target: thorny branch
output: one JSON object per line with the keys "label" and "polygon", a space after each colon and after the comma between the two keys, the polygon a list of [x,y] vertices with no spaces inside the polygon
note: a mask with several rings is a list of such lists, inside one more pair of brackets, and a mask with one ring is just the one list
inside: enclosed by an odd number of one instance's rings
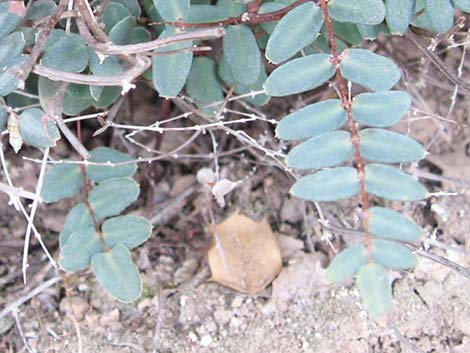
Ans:
{"label": "thorny branch", "polygon": [[464,91],[467,95],[470,94],[470,84],[459,77],[452,73],[449,69],[439,58],[435,53],[430,50],[420,43],[416,34],[411,30],[406,33],[406,37],[410,39],[413,43],[430,61],[447,79],[456,85]]}

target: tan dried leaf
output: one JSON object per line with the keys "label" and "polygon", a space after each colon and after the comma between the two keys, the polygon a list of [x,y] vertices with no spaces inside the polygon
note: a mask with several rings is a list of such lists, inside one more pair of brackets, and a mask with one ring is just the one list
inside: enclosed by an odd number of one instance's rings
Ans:
{"label": "tan dried leaf", "polygon": [[275,278],[282,268],[281,253],[274,234],[266,218],[260,222],[256,222],[249,218],[237,212],[215,227],[214,244],[208,253],[209,263],[212,274],[211,280],[244,293],[254,294],[262,290]]}

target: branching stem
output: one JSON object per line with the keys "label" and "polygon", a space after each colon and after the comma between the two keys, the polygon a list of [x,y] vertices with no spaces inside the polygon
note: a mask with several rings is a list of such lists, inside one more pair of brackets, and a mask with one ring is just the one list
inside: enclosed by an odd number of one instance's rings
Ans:
{"label": "branching stem", "polygon": [[293,3],[279,10],[267,13],[259,13],[260,1],[254,1],[251,6],[248,7],[248,12],[241,14],[240,16],[232,17],[219,21],[202,23],[188,23],[180,21],[172,22],[156,22],[150,24],[159,24],[163,23],[168,25],[185,28],[198,28],[217,27],[229,25],[246,24],[258,24],[276,21],[280,19],[293,9],[305,3],[312,1],[317,4],[318,0],[298,0]]}
{"label": "branching stem", "polygon": [[351,98],[348,92],[347,84],[340,70],[340,65],[341,59],[336,44],[332,22],[327,6],[327,0],[321,0],[319,1],[324,17],[325,25],[327,30],[330,48],[331,48],[331,61],[336,67],[336,72],[335,77],[343,107],[347,114],[347,125],[351,135],[351,139],[354,150],[354,160],[360,185],[360,194],[363,211],[363,227],[365,234],[365,244],[370,258],[372,244],[371,235],[369,229],[369,202],[365,182],[365,164],[360,151],[360,139],[357,126],[353,118],[352,109],[352,103]]}
{"label": "branching stem", "polygon": [[[91,217],[97,233],[103,246],[103,250],[106,252],[110,250],[108,247],[105,240],[96,216],[94,212],[88,199],[89,192],[88,185],[88,179],[86,175],[85,164],[80,164],[81,171],[83,183],[84,199],[85,205]],[[76,121],[77,131],[77,136],[80,142],[82,142],[81,121]],[[83,157],[80,158],[83,160]]]}

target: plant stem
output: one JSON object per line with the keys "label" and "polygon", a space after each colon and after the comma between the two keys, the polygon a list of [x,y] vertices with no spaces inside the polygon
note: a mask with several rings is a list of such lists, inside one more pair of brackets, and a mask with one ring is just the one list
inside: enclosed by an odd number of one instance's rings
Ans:
{"label": "plant stem", "polygon": [[259,9],[260,2],[256,1],[252,3],[251,7],[249,7],[248,12],[242,14],[236,17],[230,17],[226,19],[214,22],[200,23],[188,23],[180,21],[170,22],[157,22],[152,24],[159,24],[163,23],[169,25],[186,28],[198,28],[217,27],[229,25],[244,24],[257,24],[276,21],[280,19],[294,8],[311,1],[317,3],[319,0],[298,0],[293,3],[279,10],[261,14],[256,10]]}
{"label": "plant stem", "polygon": [[351,139],[354,150],[354,160],[360,185],[360,194],[363,211],[363,227],[365,234],[365,245],[370,258],[372,244],[371,235],[369,229],[369,202],[365,182],[365,164],[360,151],[360,139],[357,126],[353,118],[352,109],[352,103],[348,91],[346,81],[342,75],[340,68],[341,57],[339,55],[335,40],[331,17],[330,17],[327,5],[327,0],[320,0],[320,5],[323,13],[332,55],[331,60],[336,67],[336,73],[335,77],[343,107],[347,114],[347,125],[351,135]]}
{"label": "plant stem", "polygon": [[[94,212],[88,199],[89,192],[88,185],[88,179],[86,175],[85,164],[80,164],[80,167],[82,176],[83,184],[84,198],[84,202],[94,224],[96,232],[98,235],[102,244],[104,252],[110,251],[108,247],[105,240],[96,216]],[[81,122],[79,119],[76,123],[78,140],[82,143],[82,139]],[[81,160],[84,160],[81,155]]]}

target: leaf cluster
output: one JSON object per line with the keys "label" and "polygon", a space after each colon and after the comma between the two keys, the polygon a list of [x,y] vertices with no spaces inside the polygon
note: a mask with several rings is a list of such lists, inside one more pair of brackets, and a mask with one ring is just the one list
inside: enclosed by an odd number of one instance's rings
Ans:
{"label": "leaf cluster", "polygon": [[[31,3],[25,13],[11,10],[9,1],[0,3],[0,98],[0,129],[8,128],[10,143],[17,152],[24,143],[40,149],[53,148],[61,136],[59,129],[62,114],[74,117],[89,109],[100,110],[111,106],[130,89],[140,76],[162,97],[175,98],[184,91],[204,113],[210,116],[218,115],[227,92],[243,95],[245,102],[260,106],[267,104],[272,97],[285,97],[315,89],[334,80],[347,80],[364,91],[351,98],[344,95],[311,104],[283,118],[276,129],[277,138],[299,142],[288,154],[286,163],[289,167],[310,172],[292,186],[291,193],[299,198],[315,201],[334,201],[359,195],[406,202],[428,198],[429,193],[416,179],[401,170],[402,164],[421,160],[427,153],[418,142],[405,135],[387,130],[408,112],[412,99],[407,92],[393,89],[401,78],[399,67],[390,59],[359,47],[363,39],[372,40],[379,35],[403,35],[411,25],[436,32],[445,32],[453,27],[455,10],[470,12],[469,0],[332,0],[328,1],[280,0],[269,1],[225,0],[212,1],[200,0],[111,0],[98,16],[101,36],[110,40],[105,43],[89,39],[80,28],[79,21],[60,21],[52,29],[45,26],[61,5],[52,0],[39,0]],[[129,302],[137,298],[142,290],[139,275],[128,251],[141,244],[150,236],[151,226],[144,218],[119,214],[138,198],[139,188],[132,177],[137,169],[130,157],[114,149],[99,147],[82,164],[71,161],[53,166],[46,174],[42,191],[43,200],[54,202],[83,193],[86,198],[70,210],[60,236],[60,265],[65,271],[74,272],[90,266],[100,282],[118,299]],[[391,308],[391,288],[387,269],[412,269],[417,259],[399,242],[418,241],[424,231],[406,216],[377,205],[365,211],[365,233],[374,236],[372,240],[345,249],[333,260],[327,272],[330,282],[341,282],[354,277],[366,307],[374,318],[379,318]],[[192,33],[199,28],[223,27],[225,31],[219,46],[209,41],[214,50],[207,54],[197,50],[207,42],[189,37],[147,50],[136,50],[140,45]],[[64,83],[68,84],[60,102],[60,118],[56,113],[56,99]],[[149,63],[133,77],[126,76],[142,62]],[[27,69],[31,57],[34,68],[31,75]],[[331,17],[331,29],[325,18],[325,12]],[[121,54],[109,54],[110,45]],[[49,29],[45,43],[39,42]],[[88,180],[93,183],[93,190],[88,190]],[[155,24],[147,27],[145,18]],[[358,167],[358,162],[365,163],[363,170]],[[276,66],[268,75],[267,68]]]}

